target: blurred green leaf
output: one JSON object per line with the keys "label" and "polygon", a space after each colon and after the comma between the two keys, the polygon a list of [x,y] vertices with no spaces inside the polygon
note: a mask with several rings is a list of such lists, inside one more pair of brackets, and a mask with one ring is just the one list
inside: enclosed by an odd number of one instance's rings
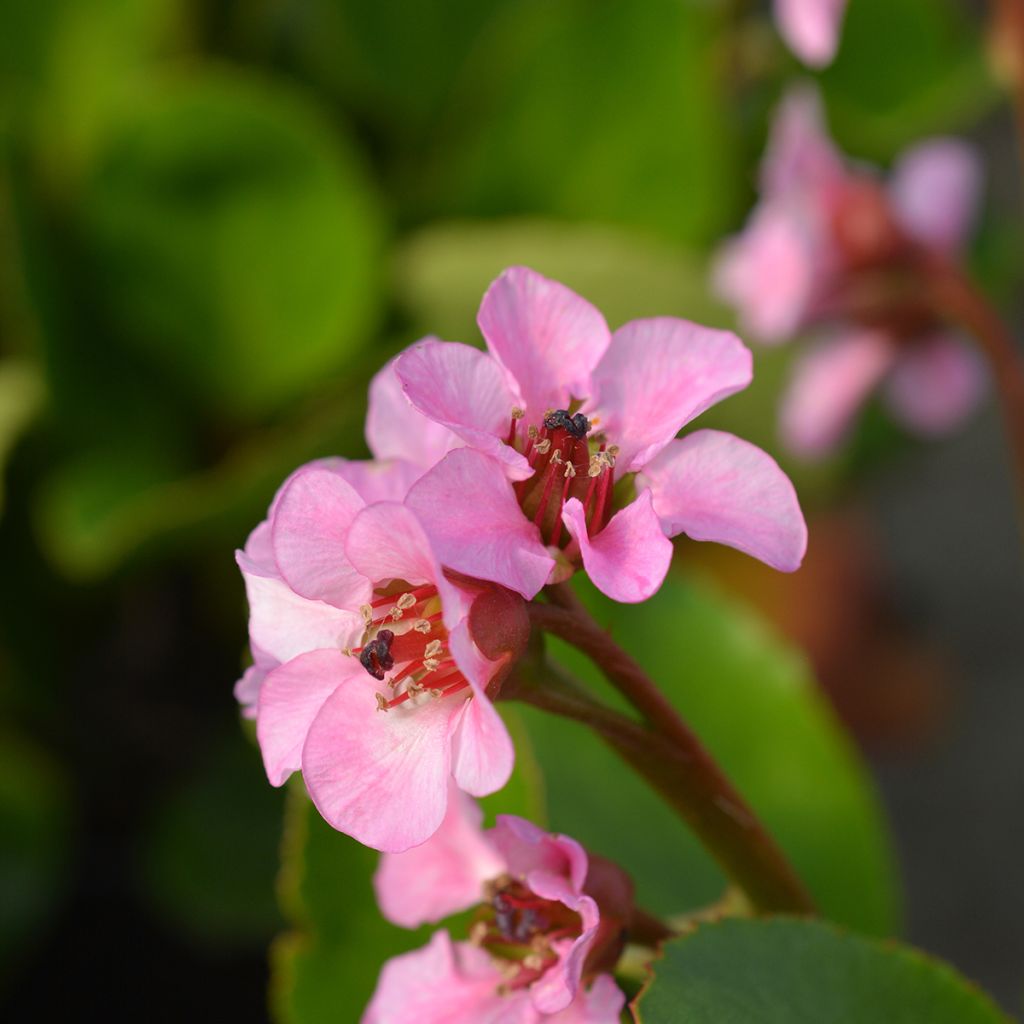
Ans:
{"label": "blurred green leaf", "polygon": [[1009,1019],[983,994],[947,966],[905,946],[863,939],[815,921],[775,919],[771,920],[729,920],[699,927],[692,935],[668,944],[663,957],[653,965],[653,979],[638,999],[637,1024],[790,1024],[797,1021],[825,1024],[1009,1024]]}
{"label": "blurred green leaf", "polygon": [[0,904],[3,908],[0,922],[0,982],[12,970],[53,909],[60,892],[68,854],[69,806],[66,783],[57,766],[44,752],[21,737],[6,732],[0,739]]}
{"label": "blurred green leaf", "polygon": [[738,176],[734,137],[724,99],[726,81],[720,59],[726,21],[722,5],[671,0],[584,2],[580,0],[525,0],[508,7],[507,16],[492,23],[467,65],[438,132],[437,166],[414,168],[417,186],[435,203],[440,193],[448,210],[490,215],[519,211],[588,219],[641,227],[675,241],[706,242],[717,236],[728,221],[737,198]]}
{"label": "blurred green leaf", "polygon": [[[29,363],[9,361],[0,364],[0,475],[10,452],[24,430],[41,408],[44,398],[45,388],[38,369]],[[0,513],[3,508],[4,491],[2,474],[0,477]]]}
{"label": "blurred green leaf", "polygon": [[282,794],[265,783],[253,746],[245,740],[240,730],[232,728],[229,737],[188,783],[157,808],[144,853],[145,892],[163,918],[192,937],[211,945],[256,948],[264,946],[280,925],[281,917],[274,898],[273,882],[277,868],[281,826]]}
{"label": "blurred green leaf", "polygon": [[861,157],[887,160],[900,148],[926,135],[962,130],[997,101],[1001,95],[987,70],[977,17],[969,13],[964,5],[946,0],[859,0],[849,5],[843,29],[842,44],[837,59],[821,76],[834,132],[846,150]]}
{"label": "blurred green leaf", "polygon": [[[866,771],[820,695],[802,659],[751,613],[699,582],[671,576],[656,597],[642,606],[615,605],[588,586],[585,597],[600,621],[608,623],[619,642],[643,664],[689,722],[791,858],[827,917],[871,933],[890,934],[896,926],[896,883],[883,821]],[[547,783],[550,825],[621,863],[635,878],[639,899],[657,913],[668,914],[718,900],[726,881],[695,839],[622,763],[583,727],[526,708],[525,715]],[[556,658],[600,687],[594,668],[563,645],[551,645]]]}
{"label": "blurred green leaf", "polygon": [[[272,948],[271,1007],[276,1024],[321,1024],[325,1021],[357,1020],[371,997],[380,969],[388,958],[425,944],[434,929],[430,926],[409,932],[385,921],[377,907],[370,881],[380,855],[325,824],[297,778],[290,784],[279,888],[280,903],[294,930],[279,937]],[[516,740],[517,764],[508,787],[483,802],[487,816],[497,812],[539,818],[544,803],[532,750],[515,709],[501,709]],[[449,924],[454,935],[463,937],[464,921],[457,918]]]}
{"label": "blurred green leaf", "polygon": [[380,307],[377,281],[381,226],[376,203],[359,162],[338,125],[329,123],[296,92],[239,73],[209,71],[167,79],[144,95],[116,131],[89,184],[81,212],[84,243],[95,270],[101,304],[124,338],[150,355],[165,378],[153,384],[201,397],[221,415],[263,413],[297,396],[325,375],[339,370],[368,334]]}
{"label": "blurred green leaf", "polygon": [[569,285],[599,307],[613,327],[635,317],[656,315],[675,315],[714,325],[727,323],[730,315],[710,295],[706,262],[688,250],[640,232],[603,225],[579,225],[539,219],[440,222],[410,237],[397,251],[395,269],[396,295],[421,330],[471,343],[478,339],[475,315],[487,285],[506,267],[522,263]]}

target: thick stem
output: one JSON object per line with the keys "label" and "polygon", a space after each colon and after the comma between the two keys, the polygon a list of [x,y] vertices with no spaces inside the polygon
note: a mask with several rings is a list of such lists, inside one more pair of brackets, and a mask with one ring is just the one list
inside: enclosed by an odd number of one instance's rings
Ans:
{"label": "thick stem", "polygon": [[[502,697],[519,700],[586,725],[649,782],[675,812],[691,827],[733,882],[742,889],[752,906],[762,912],[814,913],[813,902],[780,850],[694,735],[685,726],[657,732],[601,704],[557,666],[545,664],[540,669],[524,661],[503,687]],[[570,615],[563,609],[547,606],[550,611]]]}

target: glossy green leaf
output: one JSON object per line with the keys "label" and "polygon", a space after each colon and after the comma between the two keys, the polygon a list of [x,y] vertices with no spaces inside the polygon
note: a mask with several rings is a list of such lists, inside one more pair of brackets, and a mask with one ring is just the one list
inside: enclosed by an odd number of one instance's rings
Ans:
{"label": "glossy green leaf", "polygon": [[947,966],[905,946],[858,937],[822,923],[781,918],[765,920],[729,920],[699,927],[693,934],[669,944],[655,967],[647,990],[639,997],[635,1015],[639,1024],[877,1024],[1010,1024],[1008,1020],[985,995]]}
{"label": "glossy green leaf", "polygon": [[381,222],[362,168],[339,130],[298,95],[281,86],[236,74],[208,72],[165,80],[143,96],[111,140],[90,183],[82,211],[85,243],[96,268],[101,303],[126,340],[148,354],[165,376],[163,383],[203,397],[221,413],[257,414],[291,399],[327,374],[338,371],[369,332],[378,310],[377,272]]}
{"label": "glossy green leaf", "polygon": [[[673,701],[785,849],[827,917],[872,933],[889,934],[897,924],[896,885],[886,832],[871,781],[812,679],[805,662],[752,613],[701,582],[672,575],[655,598],[640,606],[615,605],[588,587],[587,601],[624,648],[634,654]],[[596,851],[620,861],[634,876],[640,900],[658,913],[670,915],[718,900],[726,881],[692,835],[620,761],[583,727],[527,709],[526,717],[547,782],[550,825],[577,838]],[[594,669],[563,645],[551,644],[553,656],[599,686]]]}

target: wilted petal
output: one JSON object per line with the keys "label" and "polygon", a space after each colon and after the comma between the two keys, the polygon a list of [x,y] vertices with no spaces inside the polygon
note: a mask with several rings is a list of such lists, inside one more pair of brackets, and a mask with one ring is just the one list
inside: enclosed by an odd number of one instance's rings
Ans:
{"label": "wilted petal", "polygon": [[531,475],[525,458],[505,442],[516,400],[507,386],[500,366],[489,354],[463,344],[428,341],[412,346],[396,360],[396,373],[409,400],[426,416],[450,429],[467,443],[491,455],[504,464],[509,475],[518,479]]}
{"label": "wilted petal", "polygon": [[732,332],[708,328],[680,319],[664,317],[632,321],[615,332],[609,347],[593,375],[593,397],[586,410],[599,414],[599,428],[611,442],[619,446],[618,465],[620,472],[636,471],[657,454],[687,422],[720,400],[748,386],[752,377],[752,354]]}
{"label": "wilted petal", "polygon": [[400,852],[428,840],[445,817],[451,761],[451,738],[466,707],[462,695],[408,702],[386,711],[378,711],[375,694],[380,684],[365,672],[349,677],[326,699],[310,727],[302,754],[302,773],[309,793],[325,821],[366,845],[385,852]]}
{"label": "wilted petal", "polygon": [[478,322],[489,349],[506,371],[531,422],[537,424],[548,409],[568,408],[571,396],[584,397],[589,393],[589,375],[611,341],[607,324],[598,310],[570,289],[522,266],[506,269],[488,288],[479,310]]}
{"label": "wilted petal", "polygon": [[889,338],[880,332],[864,330],[851,332],[820,343],[798,357],[781,407],[780,428],[784,443],[795,453],[807,459],[819,458],[829,453],[845,436],[858,410],[895,361],[895,350]]}
{"label": "wilted petal", "polygon": [[650,487],[655,511],[667,536],[683,533],[698,541],[713,541],[730,545],[784,572],[799,568],[808,542],[806,526],[793,485],[774,460],[760,448],[727,433],[703,429],[671,443],[655,460],[644,468],[643,479]]}
{"label": "wilted petal", "polygon": [[894,168],[889,187],[896,213],[906,230],[916,238],[952,254],[961,247],[975,219],[981,189],[982,167],[977,151],[967,143],[951,138],[929,140],[916,145],[902,156]]}
{"label": "wilted petal", "polygon": [[505,869],[504,860],[481,830],[483,815],[475,801],[452,782],[449,789],[448,808],[440,828],[426,842],[403,853],[383,854],[374,877],[374,887],[382,914],[393,923],[406,928],[415,928],[425,923],[431,923],[482,902],[484,882],[499,876]]}
{"label": "wilted petal", "polygon": [[364,502],[354,488],[333,471],[312,465],[295,474],[275,499],[271,521],[271,539],[275,561],[282,577],[297,594],[310,599],[325,601],[338,607],[354,609],[366,601],[370,592],[369,582],[356,571],[345,556],[345,540],[348,529],[357,513],[364,507]]}
{"label": "wilted petal", "polygon": [[260,691],[257,712],[257,736],[269,781],[276,786],[282,785],[291,773],[300,769],[302,750],[312,721],[335,688],[346,683],[364,671],[358,661],[335,650],[316,650],[298,656],[269,672]]}
{"label": "wilted petal", "polygon": [[[459,438],[442,424],[433,420],[414,407],[404,392],[395,370],[397,359],[392,359],[374,377],[369,388],[369,403],[365,429],[368,446],[377,460],[400,459],[406,460],[424,469],[432,465],[452,449],[462,444]],[[428,338],[419,343],[434,342],[438,339]]]}
{"label": "wilted petal", "polygon": [[416,513],[426,529],[439,559],[445,566],[470,576],[500,584],[516,591],[528,599],[536,595],[547,581],[554,563],[541,541],[537,527],[524,516],[511,485],[497,462],[480,452],[462,449],[451,453],[422,477],[408,494],[407,503]]}
{"label": "wilted petal", "polygon": [[569,499],[563,508],[562,519],[570,534],[578,541],[585,570],[598,589],[613,599],[625,603],[636,603],[649,599],[660,587],[671,563],[672,545],[662,530],[657,516],[653,509],[650,492],[645,490],[629,505],[615,514],[605,528],[592,539],[588,536],[583,507],[577,499]]}
{"label": "wilted petal", "polygon": [[794,53],[806,64],[813,67],[823,67],[832,61],[838,47],[840,30],[847,0],[775,0],[775,16],[780,33]]}
{"label": "wilted petal", "polygon": [[902,349],[885,384],[886,403],[892,415],[909,429],[924,436],[939,436],[955,429],[975,410],[987,388],[986,366],[976,349],[955,336],[935,335]]}

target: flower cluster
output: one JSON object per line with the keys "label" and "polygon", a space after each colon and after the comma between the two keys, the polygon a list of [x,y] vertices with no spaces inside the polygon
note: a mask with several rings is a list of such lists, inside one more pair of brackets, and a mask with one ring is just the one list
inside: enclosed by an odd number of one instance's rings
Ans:
{"label": "flower cluster", "polygon": [[743,233],[725,245],[716,269],[716,285],[722,296],[736,306],[746,330],[765,343],[778,343],[812,327],[817,341],[798,357],[781,412],[782,439],[795,453],[811,459],[831,452],[846,435],[861,404],[880,386],[891,416],[911,431],[927,437],[953,430],[974,409],[985,387],[982,365],[976,350],[940,323],[917,284],[922,258],[955,259],[964,243],[977,205],[980,172],[973,150],[952,138],[921,142],[898,160],[887,186],[869,168],[847,164],[825,133],[818,94],[802,87],[788,94],[777,113],[761,173],[761,198]]}
{"label": "flower cluster", "polygon": [[529,640],[528,600],[582,569],[604,593],[619,601],[645,601],[666,577],[676,534],[729,544],[783,571],[796,569],[805,553],[806,529],[792,484],[767,453],[731,435],[708,429],[676,437],[699,413],[751,382],[751,355],[735,335],[669,317],[630,322],[612,333],[595,307],[562,285],[519,266],[505,271],[485,294],[478,316],[487,351],[428,337],[398,355],[372,381],[365,433],[373,460],[327,459],[303,466],[285,481],[238,558],[248,593],[253,661],[235,690],[256,731],[269,781],[278,786],[297,770],[318,810],[332,826],[387,854],[379,881],[385,913],[404,924],[421,923],[486,897],[469,944],[453,944],[443,932],[424,950],[393,961],[385,971],[366,1021],[499,1020],[615,1021],[623,998],[597,966],[607,959],[609,922],[585,890],[589,861],[577,844],[508,817],[486,838],[467,836],[467,800],[500,790],[513,768],[513,744],[492,702]]}

